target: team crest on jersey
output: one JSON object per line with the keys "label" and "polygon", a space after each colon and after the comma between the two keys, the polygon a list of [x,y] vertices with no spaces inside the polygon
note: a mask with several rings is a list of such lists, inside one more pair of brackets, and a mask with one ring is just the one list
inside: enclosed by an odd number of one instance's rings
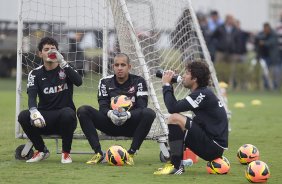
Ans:
{"label": "team crest on jersey", "polygon": [[128,93],[134,93],[135,91],[135,87],[133,86],[129,88]]}
{"label": "team crest on jersey", "polygon": [[62,80],[66,78],[66,74],[65,74],[64,70],[60,70],[59,73],[59,78]]}

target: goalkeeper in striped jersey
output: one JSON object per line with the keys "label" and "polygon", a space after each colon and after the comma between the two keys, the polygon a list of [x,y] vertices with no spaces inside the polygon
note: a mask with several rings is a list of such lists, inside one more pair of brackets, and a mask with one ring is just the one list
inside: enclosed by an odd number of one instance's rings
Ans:
{"label": "goalkeeper in striped jersey", "polygon": [[[40,43],[38,44],[39,56],[43,61],[43,64],[29,73],[28,78],[27,90],[28,96],[28,104],[29,110],[24,110],[18,115],[18,120],[22,128],[27,136],[31,141],[36,150],[32,158],[25,162],[37,162],[48,158],[50,154],[46,147],[41,135],[52,135],[54,134],[62,136],[62,148],[61,163],[71,163],[72,161],[70,154],[71,147],[74,131],[77,125],[76,112],[75,114],[76,109],[73,100],[73,85],[80,86],[82,83],[82,78],[64,59],[58,50],[58,45],[57,41],[50,37],[46,37],[41,39]],[[37,105],[37,95],[39,97],[39,101]]]}
{"label": "goalkeeper in striped jersey", "polygon": [[[223,152],[228,148],[228,121],[226,112],[224,107],[220,100],[216,96],[208,87],[210,77],[210,73],[207,63],[200,61],[189,62],[186,68],[186,73],[184,74],[182,83],[185,88],[189,88],[191,92],[186,98],[177,101],[174,95],[172,86],[171,85],[171,80],[174,74],[174,71],[166,71],[163,75],[162,79],[163,85],[163,93],[164,101],[169,113],[172,113],[168,119],[169,139],[169,143],[171,155],[171,164],[168,164],[164,167],[153,173],[159,175],[176,174],[178,175],[183,173],[184,169],[181,162],[183,155],[184,146],[187,147],[204,160],[211,161],[222,156]],[[193,118],[186,117],[179,112],[192,111],[193,115]]]}

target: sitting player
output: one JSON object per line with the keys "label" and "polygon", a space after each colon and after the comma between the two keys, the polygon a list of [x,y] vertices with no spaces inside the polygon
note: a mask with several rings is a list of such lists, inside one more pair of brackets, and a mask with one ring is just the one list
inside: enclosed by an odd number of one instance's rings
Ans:
{"label": "sitting player", "polygon": [[[206,63],[201,61],[194,61],[189,63],[186,68],[186,73],[184,74],[182,83],[185,88],[189,88],[191,92],[186,98],[177,101],[174,95],[172,86],[171,85],[171,80],[174,74],[174,71],[166,71],[163,75],[162,79],[163,85],[163,91],[164,101],[169,113],[172,113],[168,119],[169,139],[169,143],[171,154],[171,164],[168,164],[164,167],[153,173],[157,175],[176,174],[183,174],[183,167],[181,163],[183,156],[183,146],[187,147],[204,160],[211,161],[222,156],[223,152],[228,146],[228,121],[225,109],[222,103],[208,87],[210,76],[210,72]],[[194,116],[192,119],[178,113],[192,110]]]}
{"label": "sitting player", "polygon": [[[120,136],[133,137],[132,143],[129,150],[128,149],[129,157],[127,164],[130,165],[134,165],[133,156],[140,147],[149,132],[156,115],[153,109],[147,108],[148,102],[148,94],[146,82],[142,77],[128,73],[131,68],[129,58],[125,53],[120,53],[115,56],[113,66],[114,72],[115,74],[101,79],[99,83],[98,95],[99,111],[90,106],[82,106],[78,109],[77,113],[81,127],[91,147],[95,153],[92,159],[87,162],[89,164],[96,164],[102,162],[105,157],[105,155],[102,150],[99,142],[99,138],[97,133],[97,129],[108,135],[115,136]],[[129,111],[118,112],[118,111],[111,109],[111,98],[118,96],[119,95],[126,95],[132,102],[132,106]]]}
{"label": "sitting player", "polygon": [[[71,163],[72,161],[70,154],[74,130],[76,129],[77,123],[76,115],[75,111],[76,111],[73,100],[73,84],[79,87],[82,83],[82,78],[64,59],[62,55],[58,51],[58,45],[57,41],[50,37],[46,37],[41,39],[40,43],[38,44],[39,56],[43,60],[43,64],[29,73],[28,78],[27,90],[28,96],[28,104],[29,110],[25,110],[20,113],[18,117],[18,120],[22,128],[27,136],[31,141],[36,150],[32,158],[25,162],[36,162],[48,158],[50,153],[46,147],[42,138],[41,135],[59,134],[62,138],[62,152],[61,163]],[[37,95],[39,98],[39,102],[37,105]]]}

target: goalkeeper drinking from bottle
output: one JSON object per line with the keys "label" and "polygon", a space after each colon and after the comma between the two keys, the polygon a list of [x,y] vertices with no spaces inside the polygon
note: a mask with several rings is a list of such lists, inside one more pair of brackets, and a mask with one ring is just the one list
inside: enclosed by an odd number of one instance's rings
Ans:
{"label": "goalkeeper drinking from bottle", "polygon": [[[49,37],[45,37],[38,43],[39,57],[43,60],[43,64],[29,73],[28,78],[27,90],[28,96],[28,104],[29,110],[25,110],[20,113],[18,117],[18,120],[22,128],[27,136],[31,141],[36,150],[32,158],[25,162],[37,162],[49,157],[50,153],[46,147],[41,135],[60,135],[62,139],[62,148],[61,163],[71,163],[72,161],[70,154],[74,130],[76,129],[77,123],[75,106],[73,100],[73,84],[79,87],[82,83],[82,78],[64,59],[58,50],[58,45],[57,41]],[[39,101],[37,105],[37,95],[39,97]]]}
{"label": "goalkeeper drinking from bottle", "polygon": [[[129,57],[123,53],[118,53],[114,58],[113,68],[114,72],[114,75],[108,76],[100,80],[98,88],[98,96],[99,110],[87,105],[82,106],[78,109],[77,113],[81,127],[91,147],[95,153],[92,159],[87,162],[89,164],[97,164],[102,162],[105,158],[105,154],[102,150],[97,132],[98,129],[108,135],[115,136],[133,137],[132,144],[128,150],[129,156],[127,163],[129,165],[134,165],[133,157],[135,153],[140,147],[149,132],[156,115],[152,109],[147,108],[148,102],[148,94],[146,82],[142,77],[135,75],[129,73],[131,66]],[[127,111],[121,108],[115,109],[111,104],[111,100],[113,105],[120,105],[116,103],[120,100],[126,102],[129,98],[132,103],[132,107]],[[124,95],[127,97],[121,96],[125,99],[119,99],[119,95]]]}
{"label": "goalkeeper drinking from bottle", "polygon": [[[190,89],[191,93],[185,98],[180,100],[176,100],[171,83],[171,80],[174,75],[173,71],[165,71],[162,78],[163,86],[163,93],[164,101],[169,113],[171,113],[168,119],[169,136],[168,136],[171,155],[171,163],[164,165],[166,166],[153,173],[157,175],[178,174],[182,174],[184,170],[181,162],[183,155],[184,146],[187,147],[204,160],[211,161],[222,156],[223,152],[228,146],[228,121],[226,112],[224,107],[220,100],[216,96],[208,87],[210,76],[210,72],[207,64],[202,61],[194,61],[187,64],[186,69],[186,73],[184,74],[182,83],[184,87]],[[179,113],[192,110],[193,118],[187,117]]]}

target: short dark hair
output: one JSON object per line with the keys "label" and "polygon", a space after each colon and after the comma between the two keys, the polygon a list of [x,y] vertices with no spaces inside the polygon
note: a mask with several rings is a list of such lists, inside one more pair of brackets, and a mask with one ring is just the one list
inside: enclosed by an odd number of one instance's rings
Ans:
{"label": "short dark hair", "polygon": [[210,16],[218,16],[218,11],[214,10],[213,9],[210,13]]}
{"label": "short dark hair", "polygon": [[38,45],[38,50],[41,51],[42,51],[43,47],[45,47],[43,46],[47,44],[50,45],[54,45],[58,51],[58,42],[54,39],[50,37],[45,37],[41,39]]}
{"label": "short dark hair", "polygon": [[264,28],[266,28],[266,27],[271,29],[271,25],[267,22],[266,21],[263,25]]}
{"label": "short dark hair", "polygon": [[115,57],[126,57],[127,59],[128,65],[130,63],[130,59],[128,55],[124,53],[117,53],[116,52]]}
{"label": "short dark hair", "polygon": [[201,60],[196,60],[198,61],[191,61],[187,63],[186,70],[187,70],[191,72],[192,79],[195,78],[197,78],[197,82],[199,87],[205,87],[209,85],[210,79],[210,71],[208,66],[207,63]]}

